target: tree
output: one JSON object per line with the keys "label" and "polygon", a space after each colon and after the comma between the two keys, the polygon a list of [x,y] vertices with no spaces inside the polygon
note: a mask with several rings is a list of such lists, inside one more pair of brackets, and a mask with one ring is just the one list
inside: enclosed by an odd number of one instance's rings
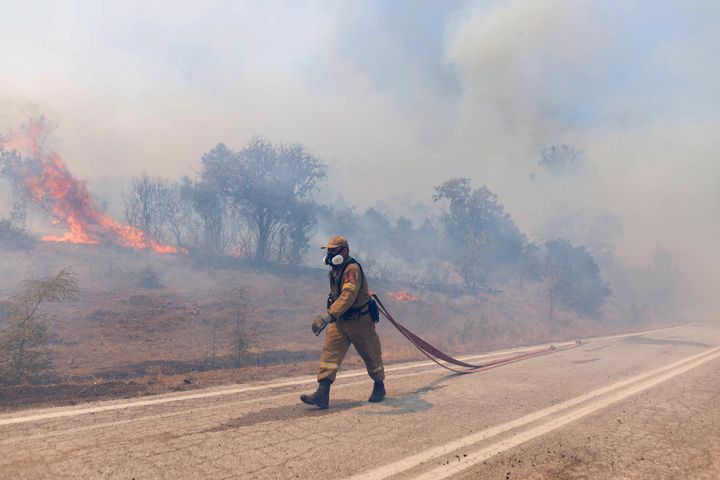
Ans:
{"label": "tree", "polygon": [[4,311],[7,318],[7,325],[0,332],[0,380],[10,383],[20,383],[34,379],[51,368],[52,359],[47,347],[48,340],[47,327],[40,312],[40,306],[47,302],[55,302],[75,298],[78,292],[77,275],[69,269],[63,269],[53,277],[28,282],[25,289],[20,293],[4,302]]}
{"label": "tree", "polygon": [[13,185],[15,196],[19,199],[14,202],[12,209],[7,217],[0,219],[0,246],[12,250],[30,249],[34,247],[36,242],[35,238],[28,234],[26,227],[27,207],[26,200],[22,198],[21,189],[18,185],[20,180],[12,174],[12,167],[22,160],[16,151],[8,151],[4,149],[2,143],[3,139],[0,134],[0,178],[5,177],[9,178]]}
{"label": "tree", "polygon": [[280,229],[277,242],[277,256],[279,261],[288,263],[292,265],[297,265],[301,263],[303,256],[309,248],[309,241],[311,236],[317,225],[317,220],[315,204],[308,202],[302,202],[295,205],[292,214],[286,223]]}
{"label": "tree", "polygon": [[557,214],[542,226],[539,232],[540,236],[547,239],[560,238],[566,239],[577,245],[583,245],[597,263],[606,268],[613,263],[615,256],[615,239],[622,231],[621,221],[614,215],[605,211],[594,209],[582,209],[572,212],[561,212]]}
{"label": "tree", "polygon": [[147,172],[143,172],[141,176],[132,178],[130,191],[124,195],[125,213],[125,218],[128,224],[132,225],[142,230],[147,240],[151,240],[161,243],[162,227],[165,220],[163,196],[168,190],[168,180],[162,177],[150,177]]}
{"label": "tree", "polygon": [[28,250],[33,248],[36,243],[36,239],[26,231],[26,203],[23,201],[15,201],[13,208],[7,218],[0,219],[0,246],[12,250]]}
{"label": "tree", "polygon": [[573,247],[571,243],[566,240],[553,240],[545,243],[546,253],[545,277],[548,281],[549,318],[552,322],[557,305],[561,303],[578,312],[589,314],[595,313],[597,310],[612,293],[608,284],[600,277],[599,268],[590,254],[582,247]]}
{"label": "tree", "polygon": [[485,186],[473,191],[468,178],[453,178],[435,188],[434,201],[449,200],[449,208],[442,213],[441,220],[454,250],[453,260],[460,275],[470,290],[475,290],[488,284],[490,275],[503,267],[514,264],[520,259],[526,239],[498,201],[496,195]]}
{"label": "tree", "polygon": [[360,238],[356,242],[362,249],[373,257],[377,257],[383,251],[392,251],[395,247],[392,241],[389,237],[392,230],[392,226],[386,215],[376,208],[370,207],[358,219],[360,228],[356,235]]}
{"label": "tree", "polygon": [[417,249],[419,245],[414,241],[416,232],[414,228],[411,220],[405,217],[401,216],[397,220],[393,229],[392,234],[394,244],[397,246],[397,256],[408,262],[414,262],[417,258]]}
{"label": "tree", "polygon": [[319,205],[317,209],[317,216],[318,216],[321,230],[331,235],[340,233],[349,238],[355,238],[361,234],[359,226],[360,220],[359,216],[353,207],[336,207],[325,205]]}
{"label": "tree", "polygon": [[222,143],[203,156],[203,181],[229,199],[234,208],[245,221],[254,244],[256,262],[266,262],[274,256],[276,260],[281,261],[278,247],[284,244],[282,234],[292,230],[301,242],[303,235],[314,216],[307,213],[315,208],[310,198],[326,175],[324,165],[299,144],[286,145],[282,144],[274,145],[261,137],[254,137],[244,148],[235,153]]}
{"label": "tree", "polygon": [[194,219],[196,218],[193,203],[193,188],[189,179],[186,176],[181,182],[169,183],[166,189],[161,190],[160,195],[160,201],[164,219],[177,247],[184,248],[197,240],[193,238],[193,232],[195,225]]}
{"label": "tree", "polygon": [[549,147],[541,148],[541,159],[537,162],[546,172],[555,177],[560,177],[569,174],[575,173],[581,170],[586,162],[586,158],[584,152],[573,148],[565,144],[557,144]]}
{"label": "tree", "polygon": [[224,253],[226,245],[224,243],[224,233],[226,225],[227,208],[226,203],[217,187],[206,181],[202,180],[191,184],[187,183],[184,187],[186,196],[187,194],[191,200],[193,208],[199,217],[202,228],[202,238],[200,241],[202,250],[206,253],[212,255],[218,255]]}

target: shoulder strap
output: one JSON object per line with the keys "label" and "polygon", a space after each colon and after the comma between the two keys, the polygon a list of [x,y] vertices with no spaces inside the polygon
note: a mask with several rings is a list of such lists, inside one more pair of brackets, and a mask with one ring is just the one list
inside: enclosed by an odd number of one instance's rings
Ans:
{"label": "shoulder strap", "polygon": [[[335,284],[338,295],[341,291],[342,287],[342,281],[344,277],[345,271],[349,265],[353,264],[357,264],[360,269],[362,276],[364,280],[364,275],[362,267],[359,262],[357,262],[354,258],[350,258],[348,262],[343,266],[343,268],[338,276]],[[332,276],[331,281],[332,283]]]}
{"label": "shoulder strap", "polygon": [[[357,264],[359,267],[359,263],[353,258],[350,258],[346,264],[344,266],[337,279],[337,289],[338,295],[341,291],[342,287],[342,283],[344,276],[346,270],[348,266],[352,264]],[[362,273],[362,268],[361,271]]]}

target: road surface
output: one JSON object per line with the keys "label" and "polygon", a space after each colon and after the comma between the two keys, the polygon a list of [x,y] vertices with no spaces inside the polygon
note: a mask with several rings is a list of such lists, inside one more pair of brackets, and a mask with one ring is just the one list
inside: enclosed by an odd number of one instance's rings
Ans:
{"label": "road surface", "polygon": [[[377,405],[366,402],[372,383],[362,371],[344,372],[331,388],[331,408],[324,411],[299,403],[298,394],[314,390],[313,377],[293,378],[172,394],[0,415],[0,479],[116,478],[123,479],[186,478],[369,479],[511,479],[720,478],[720,330],[707,327],[684,326],[638,334],[589,339],[577,347],[475,374],[455,375],[426,362],[387,366],[388,400]],[[476,356],[470,360],[481,361],[487,356]]]}

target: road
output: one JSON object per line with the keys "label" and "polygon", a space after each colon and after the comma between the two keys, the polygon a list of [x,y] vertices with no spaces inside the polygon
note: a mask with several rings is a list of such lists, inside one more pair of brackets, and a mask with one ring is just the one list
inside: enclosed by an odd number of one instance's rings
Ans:
{"label": "road", "polygon": [[[371,480],[408,478],[511,479],[720,478],[720,330],[708,327],[684,326],[638,334],[589,339],[577,347],[470,375],[455,375],[426,362],[387,366],[388,400],[377,405],[366,402],[372,384],[362,371],[343,372],[332,387],[330,410],[317,410],[299,402],[298,394],[314,390],[312,376],[170,394],[0,415],[0,478],[224,479],[229,478],[327,479],[346,478]],[[481,362],[487,355],[469,358]]]}

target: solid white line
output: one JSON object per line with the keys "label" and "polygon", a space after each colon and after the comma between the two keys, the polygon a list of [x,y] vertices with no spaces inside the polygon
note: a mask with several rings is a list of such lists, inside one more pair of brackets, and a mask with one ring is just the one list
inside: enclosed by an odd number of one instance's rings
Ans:
{"label": "solid white line", "polygon": [[414,478],[421,480],[440,480],[451,477],[459,472],[523,443],[555,430],[604,408],[657,385],[679,375],[719,357],[720,353],[716,353],[685,365],[661,375],[599,400],[568,413],[552,419],[544,424],[530,429],[472,453],[465,457],[458,463],[437,467]]}
{"label": "solid white line", "polygon": [[591,337],[584,339],[584,343],[594,343],[600,341],[623,338],[645,335],[651,333],[655,333],[663,331],[667,331],[687,327],[692,325],[687,324],[685,325],[678,325],[670,327],[666,327],[642,332],[632,332],[623,334],[611,335],[609,336]]}
{"label": "solid white line", "polygon": [[[0,445],[15,443],[20,439],[24,441],[57,436],[110,427],[129,424],[135,422],[159,420],[181,415],[193,415],[210,410],[225,409],[252,403],[257,403],[259,399],[254,398],[216,404],[202,407],[192,407],[189,411],[185,410],[154,414],[130,418],[122,418],[106,422],[87,425],[61,430],[53,430],[32,435],[28,435],[23,433],[18,437],[11,437],[0,440]],[[294,391],[260,398],[263,403],[291,397],[297,398],[298,392]],[[398,379],[422,375],[426,375],[432,371],[420,371],[418,372],[405,373],[392,377]],[[335,390],[354,386],[366,383],[365,381],[357,381],[350,383],[345,383],[334,387]],[[445,374],[441,371],[435,371],[439,374]],[[314,407],[307,407],[310,409]]]}
{"label": "solid white line", "polygon": [[[0,418],[0,426],[50,419],[97,413],[138,407],[155,405],[199,399],[259,391],[270,389],[297,386],[316,382],[315,376],[302,376],[293,378],[283,382],[255,385],[241,385],[236,387],[207,390],[195,393],[167,394],[152,396],[148,398],[88,407],[60,407],[55,409],[43,410],[31,415],[15,416]],[[463,362],[497,356],[509,353],[521,352],[541,348],[548,345],[547,343],[533,346],[521,347],[474,355],[460,357]],[[592,338],[585,340],[586,343],[647,334],[682,327],[678,326],[633,333],[623,334],[613,336]],[[433,361],[423,361],[421,362],[413,362],[387,368],[385,372],[393,372],[428,366],[436,367]],[[338,375],[338,378],[350,378],[367,375],[365,371],[360,369]],[[575,342],[553,342],[557,346],[572,345]]]}
{"label": "solid white line", "polygon": [[[85,407],[48,411],[31,415],[4,418],[0,418],[0,426],[49,419],[97,413],[144,406],[148,406],[203,398],[207,398],[279,388],[302,385],[316,382],[316,376],[308,376],[282,382],[249,386],[245,385],[231,388],[225,388],[217,390],[203,391],[192,394],[177,394],[153,396],[144,400],[136,400],[92,407]],[[400,366],[387,368],[385,372],[394,372],[429,366],[436,367],[436,363],[429,361],[398,365]],[[466,357],[466,360],[492,357],[511,352],[529,350],[528,346],[523,348]],[[338,378],[349,378],[368,375],[363,369],[338,375]],[[421,372],[426,373],[431,370]]]}
{"label": "solid white line", "polygon": [[698,354],[688,357],[670,364],[593,391],[535,412],[530,413],[506,423],[495,426],[467,436],[404,458],[400,460],[351,477],[351,480],[381,480],[410,469],[421,463],[446,455],[454,451],[471,445],[511,430],[528,424],[564,410],[646,379],[650,377],[673,369],[720,351],[720,347],[716,347]]}

